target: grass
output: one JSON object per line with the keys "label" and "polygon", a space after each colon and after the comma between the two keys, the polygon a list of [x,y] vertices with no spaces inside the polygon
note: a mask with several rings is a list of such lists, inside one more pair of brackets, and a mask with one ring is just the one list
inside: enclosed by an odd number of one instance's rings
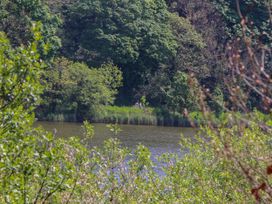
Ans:
{"label": "grass", "polygon": [[123,106],[122,107],[114,106],[103,106],[99,112],[100,113],[95,115],[91,120],[92,122],[105,123],[131,124],[132,125],[147,125],[170,126],[181,126],[186,127],[190,126],[189,120],[182,115],[178,113],[171,113],[167,111],[164,111],[160,109],[148,107],[143,108]]}
{"label": "grass", "polygon": [[128,107],[122,106],[124,107],[112,106],[103,106],[99,112],[99,114],[95,114],[95,117],[91,120],[94,120],[91,122],[108,123],[131,124],[138,125],[157,125],[157,118],[155,112],[153,108],[146,108]]}
{"label": "grass", "polygon": [[75,114],[62,113],[50,113],[46,115],[42,115],[36,114],[36,117],[39,118],[37,119],[41,121],[45,121],[62,122],[78,122],[76,118]]}
{"label": "grass", "polygon": [[[158,108],[154,108],[150,107],[140,108],[132,106],[101,106],[95,110],[95,111],[88,115],[86,119],[91,122],[96,123],[116,123],[121,124],[140,125],[167,126],[190,127],[190,123],[186,117],[179,113],[175,112],[175,113],[164,110]],[[50,113],[40,118],[37,114],[39,120],[42,120],[58,122],[82,122],[77,120],[75,114],[64,113],[58,114]],[[197,124],[201,123],[201,115],[197,112],[193,112],[191,115],[192,120]]]}

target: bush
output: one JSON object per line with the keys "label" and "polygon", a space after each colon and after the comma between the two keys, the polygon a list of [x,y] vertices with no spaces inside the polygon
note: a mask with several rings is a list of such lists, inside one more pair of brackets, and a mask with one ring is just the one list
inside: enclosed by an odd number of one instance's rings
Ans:
{"label": "bush", "polygon": [[[32,128],[34,118],[33,109],[38,100],[38,95],[41,91],[39,80],[43,65],[39,60],[36,50],[40,35],[36,30],[35,35],[36,40],[27,47],[12,48],[4,34],[0,32],[0,111],[0,203],[202,203],[255,203],[254,197],[258,200],[270,201],[271,167],[267,165],[271,158],[271,132],[262,128],[257,122],[245,123],[240,114],[225,114],[216,130],[206,126],[202,128],[199,134],[192,138],[181,138],[181,149],[182,157],[178,154],[165,154],[160,159],[160,163],[156,166],[151,159],[151,153],[148,148],[139,145],[132,151],[122,147],[119,141],[113,138],[105,142],[102,148],[90,148],[88,142],[94,133],[93,128],[89,123],[85,122],[85,139],[81,141],[73,136],[67,140],[55,138],[53,134],[38,128]],[[261,121],[266,125],[271,124],[271,117],[255,112],[256,121]],[[136,118],[140,118],[143,110],[122,108],[123,112],[132,110],[133,114],[138,114]],[[110,125],[109,127],[115,137],[120,130],[117,125]],[[109,111],[119,109],[114,107],[108,107]],[[249,197],[250,191],[254,196]],[[233,123],[234,119],[240,121]]]}
{"label": "bush", "polygon": [[0,33],[0,78],[1,82],[0,113],[0,159],[0,203],[42,203],[50,201],[54,202],[57,198],[58,193],[66,190],[71,189],[77,174],[78,170],[82,165],[87,155],[85,149],[79,143],[79,141],[73,138],[66,142],[62,140],[54,138],[52,134],[39,129],[32,128],[34,117],[32,112],[38,100],[41,89],[39,79],[44,65],[39,59],[37,52],[37,47],[38,43],[41,38],[37,28],[33,27],[35,41],[27,47],[12,48],[4,33]]}
{"label": "bush", "polygon": [[42,96],[42,102],[36,112],[39,119],[62,121],[67,119],[77,121],[82,121],[93,115],[98,107],[101,105],[108,105],[113,103],[118,89],[122,84],[122,73],[117,67],[110,64],[103,64],[99,69],[94,68],[90,69],[87,65],[80,63],[75,63],[63,58],[55,60],[53,67],[47,70],[45,75],[47,88]]}

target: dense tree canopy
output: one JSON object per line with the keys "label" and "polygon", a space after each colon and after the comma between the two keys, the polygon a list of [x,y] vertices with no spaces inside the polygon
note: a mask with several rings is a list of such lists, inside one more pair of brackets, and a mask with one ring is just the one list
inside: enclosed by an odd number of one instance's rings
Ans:
{"label": "dense tree canopy", "polygon": [[226,21],[227,25],[225,28],[229,37],[237,36],[241,36],[241,27],[240,23],[242,18],[246,18],[246,20],[252,25],[248,28],[254,32],[256,36],[260,36],[265,33],[267,39],[267,34],[271,34],[271,28],[272,24],[271,15],[271,0],[252,0],[238,1],[238,2],[230,0],[223,1],[219,0],[213,0],[214,3],[219,12],[223,15]]}
{"label": "dense tree canopy", "polygon": [[147,60],[150,64],[155,63],[156,65],[160,62],[167,62],[171,56],[175,54],[177,45],[168,22],[169,16],[166,5],[163,0],[141,1],[128,1],[116,0],[112,1],[100,0],[82,0],[76,2],[69,7],[65,25],[71,41],[69,45],[75,45],[74,52],[81,51],[77,49],[87,50],[89,54],[94,54],[96,58],[91,58],[91,63],[96,60],[103,62],[108,59],[112,60],[118,64],[138,63],[139,65]]}
{"label": "dense tree canopy", "polygon": [[60,37],[57,36],[57,30],[61,23],[60,19],[57,15],[53,15],[49,9],[42,0],[1,0],[0,5],[0,30],[5,32],[13,45],[27,44],[28,42],[32,40],[31,27],[33,21],[40,22],[42,26],[41,31],[43,38],[41,42],[43,45],[40,45],[40,48],[47,44],[47,52],[41,53],[50,57],[52,57],[61,46],[61,42]]}
{"label": "dense tree canopy", "polygon": [[169,21],[170,14],[164,0],[141,1],[130,1],[116,0],[112,1],[102,0],[82,0],[76,2],[69,7],[65,17],[65,33],[68,35],[64,42],[64,46],[63,51],[71,58],[84,61],[91,65],[98,66],[105,62],[111,61],[122,68],[124,75],[125,95],[128,97],[137,86],[144,83],[147,75],[157,69],[162,64],[168,63],[172,60],[176,53],[177,46],[177,41],[172,31]]}
{"label": "dense tree canopy", "polygon": [[[47,60],[48,67],[44,84],[48,85],[43,98],[44,103],[39,110],[43,112],[57,113],[66,112],[73,113],[78,118],[82,118],[76,109],[80,106],[79,110],[87,107],[93,107],[99,104],[133,105],[144,95],[151,106],[162,107],[171,111],[186,109],[194,110],[193,97],[187,97],[187,89],[191,87],[183,79],[183,85],[177,85],[179,79],[189,78],[191,72],[198,79],[200,84],[210,89],[212,93],[221,90],[223,95],[227,97],[225,88],[222,84],[223,74],[226,70],[225,47],[230,38],[241,35],[241,27],[239,23],[243,17],[252,22],[248,27],[257,36],[262,33],[261,38],[255,39],[255,42],[264,42],[268,45],[271,40],[267,37],[271,31],[271,20],[269,14],[269,1],[255,0],[240,1],[237,6],[236,1],[204,0],[94,0],[2,0],[0,4],[0,30],[5,32],[14,47],[20,44],[26,45],[34,38],[30,31],[33,23],[40,26],[42,38],[39,42],[38,49],[42,58]],[[112,72],[105,68],[105,63],[113,67],[118,66],[122,72],[123,86],[111,87],[111,79],[115,81],[116,74],[121,78],[121,72]],[[266,62],[271,64],[271,59],[267,57]],[[106,76],[107,80],[101,80],[102,75]],[[181,102],[180,97],[186,101]],[[69,84],[73,80],[73,86]],[[179,91],[182,96],[178,96]]]}
{"label": "dense tree canopy", "polygon": [[201,34],[197,32],[187,19],[183,17],[180,17],[172,13],[171,18],[171,24],[172,28],[177,40],[178,44],[177,54],[175,58],[173,63],[174,73],[177,71],[185,71],[189,72],[189,71],[193,72],[198,75],[199,78],[203,78],[208,75],[210,71],[207,66],[207,62],[205,59],[205,50],[206,44]]}
{"label": "dense tree canopy", "polygon": [[[178,35],[186,39],[185,44],[186,46],[182,46],[176,59],[176,66],[187,72],[190,70],[195,74],[202,84],[214,90],[215,84],[222,82],[221,74],[223,69],[224,69],[225,63],[223,59],[225,42],[227,42],[226,25],[224,18],[218,10],[211,0],[166,0],[170,11],[176,13],[180,16],[180,19],[186,19],[187,26],[190,32],[186,35],[182,29],[177,30]],[[193,42],[195,42],[195,46],[190,46]],[[184,22],[184,20],[179,21]],[[184,39],[182,44],[184,44]]]}

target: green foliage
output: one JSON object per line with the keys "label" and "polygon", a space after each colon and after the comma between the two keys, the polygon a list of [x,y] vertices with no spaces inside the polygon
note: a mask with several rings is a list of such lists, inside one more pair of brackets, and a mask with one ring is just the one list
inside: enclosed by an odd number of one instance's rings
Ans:
{"label": "green foliage", "polygon": [[203,146],[185,138],[182,142],[187,151],[191,151],[181,159],[176,155],[164,155],[162,160],[167,164],[164,169],[166,174],[164,182],[166,187],[172,189],[167,198],[173,202],[188,203],[230,203],[235,202],[239,203],[242,202],[253,203],[251,197],[248,197],[246,193],[236,190],[240,188],[247,188],[246,182],[235,172],[228,171],[229,165],[226,161],[222,161],[214,155],[212,149],[203,147]]}
{"label": "green foliage", "polygon": [[188,81],[188,77],[189,77],[186,73],[182,72],[176,72],[178,73],[174,76],[173,81],[171,88],[167,91],[167,95],[169,103],[169,107],[174,111],[180,111],[186,108],[190,110],[196,110],[197,108],[197,103],[194,95],[192,95],[192,87],[189,86]]}
{"label": "green foliage", "polygon": [[180,17],[174,14],[171,14],[170,22],[174,33],[177,39],[178,45],[177,54],[175,58],[174,67],[175,71],[188,71],[192,72],[196,74],[198,78],[203,78],[208,75],[210,71],[208,67],[207,68],[207,63],[205,57],[205,53],[204,49],[206,45],[204,40],[201,34],[196,31],[196,30],[186,18]]}
{"label": "green foliage", "polygon": [[213,92],[210,106],[212,109],[213,110],[218,114],[222,113],[224,111],[223,109],[225,101],[224,100],[224,95],[221,89],[217,86],[214,90],[214,92]]}
{"label": "green foliage", "polygon": [[84,131],[84,135],[85,135],[87,139],[91,139],[94,135],[94,126],[89,123],[88,121],[84,121],[83,123]]}
{"label": "green foliage", "polygon": [[122,85],[122,73],[117,67],[111,64],[104,64],[99,69],[93,68],[91,69],[86,65],[82,63],[74,63],[64,58],[60,58],[55,60],[53,67],[47,71],[46,75],[47,81],[47,87],[43,96],[43,102],[37,111],[38,117],[46,117],[49,113],[58,114],[68,114],[72,115],[72,119],[80,121],[88,117],[92,118],[95,111],[99,106],[112,104],[114,102],[115,96],[118,92],[118,88]]}
{"label": "green foliage", "polygon": [[[100,106],[113,103],[117,90],[121,85],[122,78],[120,70],[111,64],[104,64],[99,68],[90,69],[84,63],[75,63],[63,58],[57,59],[52,69],[48,69],[44,75],[44,64],[40,59],[39,50],[48,51],[45,29],[37,24],[33,28],[33,41],[19,47],[15,46],[22,39],[32,39],[17,36],[10,42],[4,33],[0,32],[0,203],[256,203],[250,195],[252,187],[263,184],[270,188],[272,181],[267,174],[267,162],[271,162],[271,131],[264,128],[263,124],[271,125],[271,115],[264,115],[256,111],[248,115],[238,114],[222,114],[219,119],[210,114],[211,122],[217,123],[217,128],[203,127],[200,133],[194,137],[181,139],[181,154],[165,154],[160,159],[161,163],[158,167],[152,162],[150,149],[140,145],[131,151],[123,147],[117,139],[111,138],[101,148],[87,147],[89,141],[76,138],[61,139],[39,128],[33,128],[34,115],[33,111],[39,100],[39,95],[42,91],[41,76],[45,77],[48,82],[42,105],[56,113],[66,111],[81,117],[85,111],[89,114]],[[114,25],[127,25],[121,32],[129,31],[131,36],[135,30],[129,30],[131,24],[122,24],[121,20],[134,19],[134,13],[139,14],[141,18],[136,18],[142,26],[143,32],[152,31],[145,40],[152,41],[151,46],[142,47],[144,55],[152,63],[158,64],[169,58],[163,54],[171,54],[175,45],[165,23],[168,16],[163,1],[145,1],[139,4],[127,4],[123,1],[82,1],[82,4],[78,4],[79,10],[73,14],[82,18],[82,22],[88,22],[94,13],[98,16],[97,22],[101,23],[104,18],[109,24],[100,24],[108,33],[101,33],[100,27],[87,31],[101,38],[96,42],[111,42],[115,30]],[[170,77],[165,75],[167,83],[163,88],[166,95],[166,102],[175,112],[182,108],[195,107],[188,81],[188,75],[179,71]],[[7,36],[13,36],[13,29],[18,28],[22,19],[24,32],[26,23],[23,13],[36,13],[35,7],[39,9],[40,1],[22,0],[24,1],[0,1],[1,27],[9,17],[8,23],[13,23]],[[122,114],[132,114],[136,117],[149,117],[156,120],[154,113],[159,114],[152,108],[106,107],[107,111],[118,116]],[[126,53],[116,50],[133,63],[134,58],[138,60],[130,40],[122,37],[121,46]],[[88,122],[84,122],[86,138],[91,138],[94,134],[93,128]],[[219,88],[212,94],[217,102],[222,103],[223,95]],[[115,137],[120,131],[117,125],[109,125]],[[191,113],[192,119],[203,120],[203,114]],[[124,59],[119,58],[113,55],[121,63],[129,63]],[[38,13],[42,19],[47,17],[45,12]],[[121,8],[131,8],[129,14]],[[266,196],[263,189],[259,189],[262,196]],[[118,14],[124,14],[125,18],[119,18]],[[146,6],[138,11],[138,6]],[[131,39],[142,40],[134,36]],[[129,42],[127,47],[122,45]],[[76,101],[72,105],[69,101]],[[158,175],[157,170],[163,172]]]}
{"label": "green foliage", "polygon": [[221,82],[220,75],[221,72],[224,67],[224,60],[220,57],[224,52],[225,44],[227,36],[225,31],[226,25],[224,18],[215,7],[212,0],[166,0],[171,11],[179,15],[180,20],[177,21],[176,26],[172,29],[176,30],[178,36],[180,36],[180,47],[176,59],[175,66],[184,71],[194,72],[196,77],[201,80],[201,84],[212,88],[217,81]]}
{"label": "green foliage", "polygon": [[112,1],[85,0],[76,2],[71,6],[69,8],[69,14],[67,17],[67,32],[71,30],[72,37],[76,36],[79,46],[90,51],[93,51],[99,54],[103,63],[108,58],[112,59],[115,63],[120,64],[134,63],[145,58],[149,59],[153,62],[162,62],[175,53],[176,42],[169,26],[167,23],[169,13],[163,0],[141,1],[130,1],[126,2],[118,0]]}
{"label": "green foliage", "polygon": [[[271,0],[246,0],[244,1],[239,1],[239,5],[241,12],[242,16],[246,18],[248,22],[252,22],[252,27],[247,27],[253,32],[255,36],[264,36],[263,42],[267,43],[267,36],[271,35],[271,19],[269,12],[269,8],[271,8]],[[241,19],[238,12],[237,7],[236,1],[229,0],[225,1],[217,0],[213,0],[216,7],[224,17],[227,23],[227,27],[225,28],[229,37],[237,36],[241,36],[242,30],[240,23]]]}
{"label": "green foliage", "polygon": [[153,108],[151,108],[145,107],[144,109],[137,107],[129,107],[121,106],[123,107],[111,106],[102,106],[98,113],[95,114],[94,120],[95,122],[114,123],[125,124],[146,125],[156,125],[157,123],[157,118]]}
{"label": "green foliage", "polygon": [[[4,33],[0,32],[0,112],[1,122],[9,125],[9,127],[19,127],[23,125],[31,123],[31,118],[27,117],[25,121],[21,119],[25,117],[33,110],[33,106],[39,101],[38,93],[40,93],[40,85],[36,82],[40,80],[39,79],[43,65],[40,61],[37,52],[37,42],[41,37],[39,33],[35,34],[36,43],[33,43],[26,47],[21,47],[14,49],[11,46],[9,41]],[[37,29],[34,26],[33,30]]]}
{"label": "green foliage", "polygon": [[[182,137],[181,141],[183,157],[177,154],[165,154],[159,158],[161,166],[156,166],[151,160],[151,154],[147,147],[140,145],[132,152],[125,148],[122,148],[120,142],[115,139],[107,140],[102,149],[94,148],[91,160],[94,166],[93,170],[89,177],[85,176],[85,182],[81,189],[83,197],[73,196],[71,201],[101,203],[107,202],[128,203],[151,203],[155,202],[172,203],[231,203],[235,202],[240,203],[244,202],[249,203],[254,203],[254,199],[250,194],[250,187],[244,177],[237,169],[235,164],[226,157],[222,156],[218,157],[218,151],[225,149],[222,142],[227,140],[231,143],[238,157],[245,161],[250,165],[258,166],[265,169],[265,162],[257,164],[255,158],[268,156],[271,150],[270,139],[269,135],[263,133],[256,127],[252,126],[245,130],[243,137],[234,137],[238,130],[237,127],[229,128],[219,128],[220,138],[212,132],[209,128],[205,129],[203,127],[201,134],[197,135],[193,138],[186,138]],[[161,173],[160,176],[154,171],[154,167]],[[203,136],[203,132],[207,134],[207,138]]]}
{"label": "green foliage", "polygon": [[189,84],[190,79],[189,75],[181,71],[177,71],[173,73],[169,74],[169,70],[162,69],[151,78],[150,79],[147,85],[141,87],[141,92],[146,93],[148,100],[149,98],[150,103],[156,106],[161,109],[165,109],[169,112],[175,112],[182,113],[185,108],[191,111],[197,111],[198,109],[197,103],[198,99],[194,93],[196,87]]}
{"label": "green foliage", "polygon": [[195,111],[198,110],[197,101],[196,97],[193,93],[194,87],[189,86],[189,75],[184,72],[177,71],[170,80],[167,74],[161,71],[150,81],[150,85],[144,87],[144,91],[148,93],[149,98],[152,100],[160,101],[162,107],[167,110],[171,112],[177,112],[182,113],[185,108],[191,111]]}
{"label": "green foliage", "polygon": [[108,87],[108,89],[112,91],[111,95],[112,95],[111,103],[112,103],[114,99],[112,98],[118,93],[118,89],[123,85],[122,80],[123,82],[123,78],[122,73],[118,67],[113,65],[114,64],[102,64],[101,67],[98,68],[99,73],[102,75],[103,80],[103,84]]}
{"label": "green foliage", "polygon": [[122,130],[118,125],[117,123],[113,124],[109,124],[105,127],[109,128],[109,130],[114,134],[112,135],[116,137],[119,133],[119,132],[123,131]]}
{"label": "green foliage", "polygon": [[[53,15],[45,4],[42,0],[1,0],[0,5],[0,31],[4,31],[7,35],[10,40],[12,45],[18,45],[22,44],[27,45],[30,40],[31,42],[33,38],[31,34],[31,26],[33,21],[38,22],[42,24],[40,31],[43,37],[39,43],[40,52],[43,58],[53,57],[61,46],[61,40],[57,35],[57,31],[61,23],[61,21],[57,15]],[[44,47],[48,45],[47,52],[44,52]]]}
{"label": "green foliage", "polygon": [[62,140],[55,139],[52,134],[43,131],[39,129],[31,128],[34,120],[32,111],[38,100],[38,95],[41,91],[40,81],[39,79],[44,65],[40,61],[37,52],[38,42],[41,38],[41,34],[34,28],[35,41],[26,47],[12,48],[4,33],[0,33],[0,78],[1,82],[0,113],[0,158],[0,203],[44,203],[50,201],[55,202],[56,198],[54,193],[65,191],[70,192],[79,168],[84,164],[84,155],[87,155],[77,139],[72,139],[64,143]]}
{"label": "green foliage", "polygon": [[[253,123],[247,127],[234,125],[230,128],[233,118],[224,117],[221,122],[222,126],[214,130],[207,127],[203,128],[199,135],[189,139],[183,138],[181,152],[185,155],[181,158],[179,154],[166,154],[160,158],[161,166],[155,166],[151,159],[151,154],[147,147],[140,145],[133,151],[123,148],[118,140],[113,138],[105,142],[104,147],[87,149],[82,143],[87,144],[87,140],[81,141],[73,137],[65,140],[56,138],[50,133],[32,127],[33,116],[31,112],[32,106],[36,103],[25,103],[40,92],[40,81],[35,79],[43,66],[39,61],[36,52],[37,42],[31,43],[29,47],[12,49],[4,34],[0,34],[1,93],[0,140],[0,203],[106,203],[110,202],[119,203],[186,203],[190,202],[195,203],[201,202],[208,203],[222,203],[242,202],[253,203],[253,198],[249,196],[250,187],[243,173],[239,169],[239,165],[244,165],[257,170],[250,172],[250,176],[262,184],[263,178],[257,174],[267,167],[266,162],[257,158],[268,158],[272,150],[270,133],[262,130]],[[93,136],[93,128],[89,123],[84,122],[86,137]],[[119,131],[117,124],[110,127],[116,136]],[[235,160],[230,160],[228,156],[234,152],[240,163]],[[256,116],[261,120],[265,117],[256,112]],[[25,70],[24,75],[18,75],[18,70]],[[271,186],[271,179],[269,178],[264,181]],[[12,101],[6,96],[16,96]],[[35,36],[39,39],[40,35],[36,32]],[[156,173],[155,169],[160,170],[161,174]],[[23,92],[18,93],[22,88]],[[268,117],[267,122],[271,121]]]}
{"label": "green foliage", "polygon": [[142,96],[140,99],[140,103],[143,107],[147,107],[149,104],[147,101],[146,96]]}
{"label": "green foliage", "polygon": [[65,17],[65,30],[66,38],[64,46],[64,52],[69,58],[86,61],[88,65],[95,66],[99,66],[110,61],[120,66],[124,74],[124,82],[125,86],[122,93],[127,100],[132,104],[133,96],[133,89],[138,88],[138,86],[144,84],[148,75],[158,69],[160,65],[169,63],[175,55],[178,45],[170,24],[170,14],[164,0],[151,0],[137,1],[131,0],[127,1],[119,0],[110,1],[106,0],[83,0],[81,1],[75,1],[75,3],[68,7]]}
{"label": "green foliage", "polygon": [[204,124],[205,121],[204,120],[203,113],[194,111],[195,112],[190,112],[189,115],[189,119],[196,124]]}
{"label": "green foliage", "polygon": [[[189,127],[190,125],[188,118],[181,114],[177,112],[171,112],[168,110],[158,108],[154,108],[148,107],[140,108],[136,106],[131,107],[121,106],[123,107],[113,106],[103,106],[94,114],[95,116],[92,121],[100,123],[116,123],[120,124],[143,125],[153,125],[168,126]],[[195,122],[196,127],[197,126],[205,123],[202,119],[197,118],[192,120],[196,121]],[[196,114],[200,114],[199,112],[195,112]]]}

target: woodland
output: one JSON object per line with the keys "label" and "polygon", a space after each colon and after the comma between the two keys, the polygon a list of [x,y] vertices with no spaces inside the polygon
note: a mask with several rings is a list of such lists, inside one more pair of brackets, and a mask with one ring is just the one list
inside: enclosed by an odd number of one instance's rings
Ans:
{"label": "woodland", "polygon": [[[271,112],[272,102],[272,4],[270,0],[101,0],[0,0],[0,203],[36,204],[103,203],[272,203],[272,116]],[[122,133],[118,123],[135,124],[190,126],[199,132],[190,137],[180,136],[180,152],[165,152],[154,161],[150,149],[140,144],[133,149],[124,146],[117,138]],[[68,138],[58,137],[54,133],[35,126],[36,120],[83,122],[84,137],[72,136]],[[92,138],[96,136],[92,122],[106,122],[112,137],[98,147],[92,146]]]}

